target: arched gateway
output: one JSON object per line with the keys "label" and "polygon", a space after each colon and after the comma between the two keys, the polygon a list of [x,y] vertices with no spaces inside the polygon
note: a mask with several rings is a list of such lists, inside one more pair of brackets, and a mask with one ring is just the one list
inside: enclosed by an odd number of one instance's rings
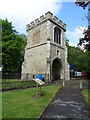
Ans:
{"label": "arched gateway", "polygon": [[44,74],[45,76],[45,81],[47,82],[51,82],[51,81],[64,79],[65,80],[69,80],[69,69],[67,59],[67,49],[65,44],[66,42],[65,38],[66,24],[65,24],[50,12],[47,12],[44,17],[44,15],[43,15],[39,18],[27,25],[27,34],[28,32],[27,39],[27,44],[25,50],[25,54],[24,61],[22,65],[22,77],[24,80],[24,74],[30,73],[32,75],[39,73]]}
{"label": "arched gateway", "polygon": [[58,80],[62,79],[61,78],[62,65],[60,58],[55,58],[52,63],[52,79],[53,81]]}

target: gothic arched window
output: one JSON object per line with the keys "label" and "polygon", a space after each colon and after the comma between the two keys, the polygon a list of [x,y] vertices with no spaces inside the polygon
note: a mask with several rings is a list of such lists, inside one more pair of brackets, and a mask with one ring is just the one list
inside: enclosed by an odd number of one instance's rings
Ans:
{"label": "gothic arched window", "polygon": [[59,28],[55,27],[54,30],[54,42],[59,43],[57,44],[61,44],[61,30]]}

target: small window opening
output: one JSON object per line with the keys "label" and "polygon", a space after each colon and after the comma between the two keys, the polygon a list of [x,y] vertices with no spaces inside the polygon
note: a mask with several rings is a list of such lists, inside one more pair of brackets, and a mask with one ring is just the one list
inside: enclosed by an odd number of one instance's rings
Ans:
{"label": "small window opening", "polygon": [[57,55],[59,55],[59,50],[57,50]]}

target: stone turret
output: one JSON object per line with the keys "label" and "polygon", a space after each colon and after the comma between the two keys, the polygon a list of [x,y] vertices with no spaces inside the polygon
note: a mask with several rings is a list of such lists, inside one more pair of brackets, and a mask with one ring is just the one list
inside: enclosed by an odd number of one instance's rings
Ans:
{"label": "stone turret", "polygon": [[28,32],[27,41],[27,45],[26,45],[24,61],[22,67],[22,73],[29,73],[33,75],[38,73],[45,74],[45,82],[50,82],[56,80],[60,80],[64,79],[65,80],[69,80],[69,71],[67,59],[67,50],[65,44],[66,43],[65,38],[66,24],[64,23],[55,16],[50,12],[48,12],[38,18],[34,21],[30,22],[31,23],[27,25],[27,34]]}

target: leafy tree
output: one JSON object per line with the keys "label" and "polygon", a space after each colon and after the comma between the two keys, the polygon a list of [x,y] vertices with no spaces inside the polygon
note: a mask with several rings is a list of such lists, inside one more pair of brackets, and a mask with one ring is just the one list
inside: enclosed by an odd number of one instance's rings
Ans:
{"label": "leafy tree", "polygon": [[75,2],[76,5],[82,7],[84,10],[88,5],[88,18],[87,16],[88,22],[88,29],[84,31],[84,32],[83,35],[84,33],[84,38],[81,38],[79,42],[79,46],[80,45],[84,44],[84,48],[89,51],[90,51],[90,1],[80,2],[80,0],[77,0],[77,2]]}
{"label": "leafy tree", "polygon": [[1,20],[2,22],[2,65],[4,66],[3,71],[20,71],[21,69],[21,64],[23,60],[24,53],[24,49],[26,44],[26,37],[27,36],[23,35],[18,34],[18,33],[14,28],[12,25],[12,22],[8,22],[8,21],[6,18],[5,20]]}
{"label": "leafy tree", "polygon": [[[68,60],[69,64],[72,64],[74,68],[74,70],[78,71],[82,71],[89,72],[90,70],[90,65],[89,60],[90,62],[90,55],[89,51],[84,51],[78,47],[74,47],[67,45],[68,51]],[[89,64],[88,64],[88,63],[89,63]]]}
{"label": "leafy tree", "polygon": [[81,0],[75,0],[78,2],[75,2],[76,5],[82,7],[84,9],[87,7],[90,2],[90,1],[81,2]]}
{"label": "leafy tree", "polygon": [[90,72],[90,61],[89,63],[90,59],[90,55],[89,51],[84,51],[86,52],[81,52],[83,53],[79,55],[77,59],[78,63],[79,70],[87,72]]}

